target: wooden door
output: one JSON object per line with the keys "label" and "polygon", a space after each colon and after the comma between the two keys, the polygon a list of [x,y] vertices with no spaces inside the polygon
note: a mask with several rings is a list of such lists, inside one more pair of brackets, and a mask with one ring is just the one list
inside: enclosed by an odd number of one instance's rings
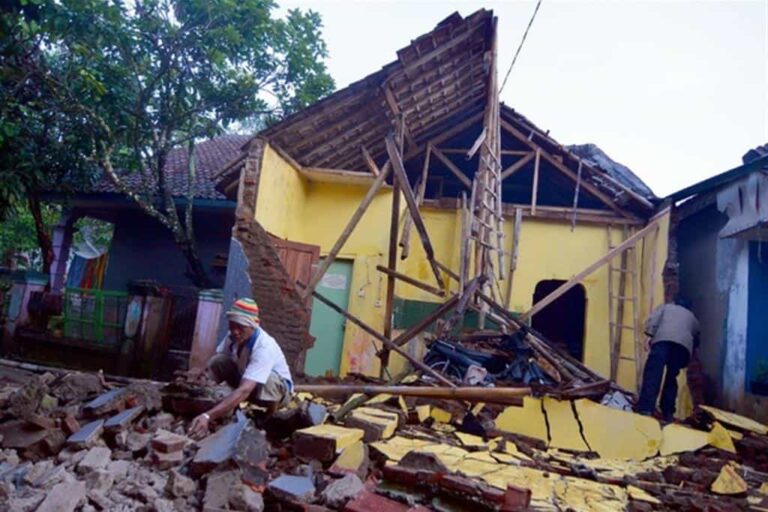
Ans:
{"label": "wooden door", "polygon": [[318,246],[280,239],[270,235],[270,239],[278,254],[280,260],[289,276],[298,282],[305,284],[309,283],[313,272],[319,259],[320,247]]}

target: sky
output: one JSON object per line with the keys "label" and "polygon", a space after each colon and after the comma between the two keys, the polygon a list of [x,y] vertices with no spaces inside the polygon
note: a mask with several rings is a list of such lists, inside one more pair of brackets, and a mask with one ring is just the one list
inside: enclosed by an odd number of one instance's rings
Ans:
{"label": "sky", "polygon": [[[588,1],[544,0],[500,99],[518,111],[563,144],[596,143],[613,159],[628,166],[646,182],[658,196],[664,196],[703,179],[740,165],[742,155],[749,149],[768,142],[768,0],[738,1],[640,1],[618,0]],[[340,89],[396,59],[395,52],[457,10],[465,16],[481,8],[492,9],[498,18],[498,66],[501,80],[506,73],[536,5],[535,1],[475,2],[466,1],[322,0],[277,0],[282,10],[296,7],[318,11],[324,20],[323,36],[329,48],[328,68]]]}

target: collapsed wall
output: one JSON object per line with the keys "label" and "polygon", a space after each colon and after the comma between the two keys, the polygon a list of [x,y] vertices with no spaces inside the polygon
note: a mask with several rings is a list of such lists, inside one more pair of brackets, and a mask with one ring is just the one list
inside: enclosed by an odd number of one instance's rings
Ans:
{"label": "collapsed wall", "polygon": [[247,261],[247,273],[251,283],[252,298],[259,304],[261,323],[265,330],[276,339],[282,348],[293,373],[302,372],[306,351],[314,344],[314,339],[309,333],[311,313],[296,288],[294,280],[287,272],[280,260],[278,253],[265,229],[255,219],[255,212],[259,179],[265,142],[258,138],[253,140],[248,150],[248,156],[241,174],[233,238],[240,244],[244,256]]}

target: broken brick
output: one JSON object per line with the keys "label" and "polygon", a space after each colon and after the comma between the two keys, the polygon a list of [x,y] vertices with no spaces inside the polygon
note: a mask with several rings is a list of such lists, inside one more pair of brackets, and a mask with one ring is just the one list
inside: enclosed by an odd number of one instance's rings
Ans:
{"label": "broken brick", "polygon": [[27,413],[23,418],[28,424],[32,425],[41,429],[51,429],[56,428],[56,421],[53,419],[39,414],[33,413]]}
{"label": "broken brick", "polygon": [[518,487],[508,483],[504,498],[504,502],[501,508],[501,512],[520,512],[529,510],[531,498],[531,490]]}
{"label": "broken brick", "polygon": [[152,454],[152,461],[155,466],[162,470],[166,470],[179,465],[183,460],[183,451],[177,451],[166,453],[167,452],[154,451]]}
{"label": "broken brick", "polygon": [[56,484],[48,494],[37,510],[37,512],[73,512],[86,498],[86,487],[84,482],[78,481],[70,482]]}
{"label": "broken brick", "polygon": [[352,428],[358,428],[364,430],[364,441],[369,443],[392,437],[399,423],[399,418],[398,414],[384,410],[367,407],[362,407],[352,411],[348,416],[345,422],[345,425]]}
{"label": "broken brick", "polygon": [[92,448],[86,453],[84,458],[77,464],[77,469],[80,474],[87,474],[87,473],[105,468],[111,462],[111,450],[106,447],[98,446]]}
{"label": "broken brick", "polygon": [[62,427],[65,433],[69,436],[74,434],[79,431],[81,427],[79,423],[75,417],[71,414],[67,414],[62,420]]}
{"label": "broken brick", "polygon": [[361,441],[359,441],[343,449],[328,470],[329,473],[336,476],[343,476],[350,473],[355,474],[363,480],[367,475],[370,460],[368,446]]}
{"label": "broken brick", "polygon": [[21,420],[17,420],[4,423],[0,428],[0,434],[2,437],[2,444],[3,448],[25,449],[33,446],[39,443],[48,436],[48,432],[34,427]]}
{"label": "broken brick", "polygon": [[325,424],[300,430],[294,433],[293,439],[294,445],[294,454],[299,457],[317,460],[323,462],[329,462],[346,447],[362,439],[364,434],[363,430],[355,428],[348,428]]}
{"label": "broken brick", "polygon": [[345,505],[350,500],[355,498],[365,490],[363,483],[357,475],[353,474],[348,474],[342,478],[335,480],[328,485],[320,495],[324,503],[333,508],[339,508]]}
{"label": "broken brick", "polygon": [[154,449],[161,452],[169,453],[183,450],[185,446],[192,442],[188,437],[179,435],[165,430],[159,430],[151,440],[151,444]]}
{"label": "broken brick", "polygon": [[356,499],[348,502],[343,510],[346,512],[406,512],[410,509],[407,505],[397,502],[366,490],[361,493]]}

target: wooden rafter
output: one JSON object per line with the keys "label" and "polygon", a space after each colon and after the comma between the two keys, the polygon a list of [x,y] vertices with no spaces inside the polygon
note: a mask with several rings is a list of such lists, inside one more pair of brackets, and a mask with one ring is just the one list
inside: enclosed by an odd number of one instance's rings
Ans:
{"label": "wooden rafter", "polygon": [[443,154],[441,150],[433,146],[432,151],[437,158],[448,168],[451,173],[469,189],[473,186],[471,181],[447,156]]}
{"label": "wooden rafter", "polygon": [[[501,127],[511,135],[528,146],[534,151],[540,151],[542,157],[556,169],[576,183],[578,179],[575,173],[561,162],[552,156],[543,148],[538,144],[529,139],[529,138],[503,119],[501,121]],[[599,199],[608,207],[620,215],[631,218],[635,216],[618,206],[615,201],[589,182],[582,180],[581,185],[592,194]]]}
{"label": "wooden rafter", "polygon": [[387,149],[395,176],[398,181],[414,222],[414,224],[421,239],[424,250],[432,269],[439,287],[444,289],[444,284],[438,268],[435,263],[434,249],[430,241],[429,236],[420,213],[416,200],[406,174],[401,157],[393,136],[390,134],[386,139],[386,145]]}
{"label": "wooden rafter", "polygon": [[526,152],[526,155],[521,158],[502,171],[501,178],[503,181],[521,169],[532,160],[535,156],[536,152]]}

